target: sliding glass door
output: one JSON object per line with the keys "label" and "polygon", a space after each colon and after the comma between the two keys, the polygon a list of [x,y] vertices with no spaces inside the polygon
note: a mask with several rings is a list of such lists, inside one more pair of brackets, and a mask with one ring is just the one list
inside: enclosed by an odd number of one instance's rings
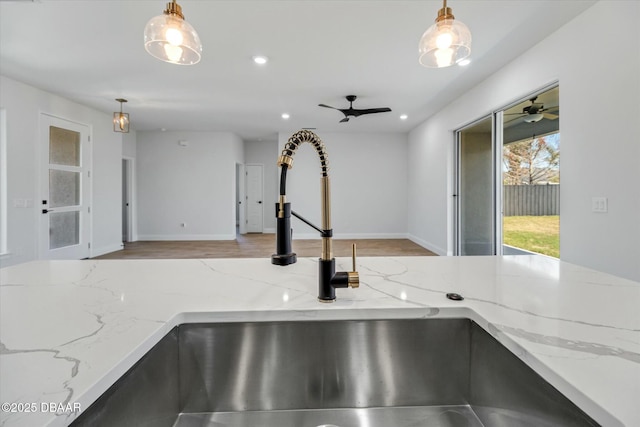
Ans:
{"label": "sliding glass door", "polygon": [[501,112],[504,118],[502,129],[502,207],[503,255],[531,254],[542,254],[553,257],[560,258],[560,123],[559,88],[556,86],[531,96]]}
{"label": "sliding glass door", "polygon": [[456,130],[454,196],[455,217],[454,254],[461,255],[542,254],[559,257],[559,164],[560,160],[559,141],[559,89],[555,86],[545,89],[464,127]]}
{"label": "sliding glass door", "polygon": [[457,255],[496,255],[495,199],[495,152],[493,132],[493,118],[489,116],[456,132],[457,172],[456,192],[457,218]]}

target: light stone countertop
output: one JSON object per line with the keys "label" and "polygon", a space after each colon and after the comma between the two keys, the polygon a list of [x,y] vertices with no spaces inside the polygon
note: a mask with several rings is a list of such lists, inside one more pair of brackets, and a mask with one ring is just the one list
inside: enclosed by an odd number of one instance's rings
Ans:
{"label": "light stone countertop", "polygon": [[[187,322],[452,317],[467,317],[475,321],[603,426],[640,427],[640,284],[542,256],[509,256],[501,257],[409,257],[359,258],[358,263],[362,286],[357,289],[338,289],[335,304],[317,303],[317,259],[303,258],[289,267],[273,266],[268,259],[38,261],[0,269],[0,401],[23,411],[7,413],[4,405],[0,420],[1,427],[65,426],[78,415],[77,406],[84,410],[176,325]],[[445,298],[446,292],[458,292],[466,298],[459,303]],[[337,270],[348,270],[350,259],[340,257]]]}

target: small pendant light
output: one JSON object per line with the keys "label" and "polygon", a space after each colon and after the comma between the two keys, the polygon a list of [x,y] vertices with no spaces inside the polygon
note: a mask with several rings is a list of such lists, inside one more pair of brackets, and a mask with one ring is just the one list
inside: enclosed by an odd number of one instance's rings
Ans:
{"label": "small pendant light", "polygon": [[453,65],[463,60],[469,56],[471,52],[471,34],[467,26],[463,23],[454,19],[451,8],[447,7],[447,1],[443,0],[443,7],[438,11],[438,15],[435,22],[423,35],[419,43],[419,61],[421,65],[431,68],[441,68]]}
{"label": "small pendant light", "polygon": [[129,133],[129,114],[122,111],[123,103],[126,103],[128,101],[125,99],[119,98],[115,100],[120,103],[120,112],[113,112],[113,118],[114,132]]}
{"label": "small pendant light", "polygon": [[168,4],[162,15],[155,16],[146,24],[144,32],[144,45],[147,52],[156,58],[169,63],[184,65],[192,65],[200,62],[202,51],[202,46],[198,34],[192,26],[185,21],[181,6],[174,0]]}

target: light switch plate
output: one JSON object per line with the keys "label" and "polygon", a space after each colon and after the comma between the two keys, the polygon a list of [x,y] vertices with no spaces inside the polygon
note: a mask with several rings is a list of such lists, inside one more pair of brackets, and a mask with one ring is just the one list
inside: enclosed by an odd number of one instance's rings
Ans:
{"label": "light switch plate", "polygon": [[606,197],[593,197],[592,200],[592,212],[600,213],[604,213],[608,212],[608,201]]}

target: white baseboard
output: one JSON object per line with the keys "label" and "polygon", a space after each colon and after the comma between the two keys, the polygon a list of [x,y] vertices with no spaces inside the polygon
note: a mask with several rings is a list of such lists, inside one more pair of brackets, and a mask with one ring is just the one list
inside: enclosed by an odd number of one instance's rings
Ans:
{"label": "white baseboard", "polygon": [[[408,238],[407,233],[338,233],[334,234],[333,238],[337,240],[352,239],[404,239]],[[294,240],[303,239],[319,239],[321,238],[318,232],[314,233],[297,233],[296,234],[294,230],[293,237]]]}
{"label": "white baseboard", "polygon": [[263,231],[264,234],[274,234],[276,233],[276,229],[274,228],[264,228]]}
{"label": "white baseboard", "polygon": [[412,235],[408,235],[407,238],[413,242],[423,247],[424,248],[429,250],[441,256],[445,256],[447,255],[447,251],[424,240]]}
{"label": "white baseboard", "polygon": [[141,241],[193,241],[216,240],[235,240],[236,236],[235,234],[216,234],[212,235],[206,234],[189,235],[185,234],[186,235],[138,235],[138,240]]}
{"label": "white baseboard", "polygon": [[404,233],[364,233],[360,234],[342,233],[334,234],[334,238],[339,240],[342,239],[406,239],[408,234]]}

